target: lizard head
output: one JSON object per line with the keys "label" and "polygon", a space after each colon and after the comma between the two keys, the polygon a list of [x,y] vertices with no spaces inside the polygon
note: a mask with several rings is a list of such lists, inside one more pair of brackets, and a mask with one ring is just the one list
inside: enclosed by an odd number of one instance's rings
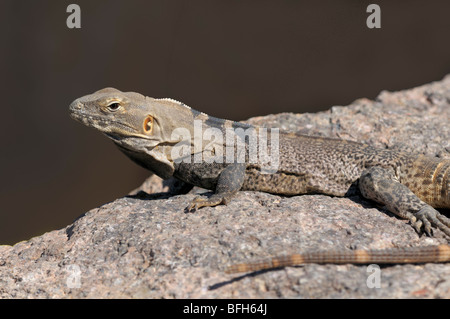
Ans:
{"label": "lizard head", "polygon": [[92,127],[107,135],[107,136],[116,141],[128,138],[135,138],[144,139],[147,147],[153,147],[160,144],[173,143],[179,142],[179,140],[171,141],[171,137],[173,130],[190,118],[192,118],[192,114],[187,106],[177,101],[166,99],[155,99],[133,92],[122,92],[113,88],[105,88],[94,93],[77,99],[70,105],[69,110],[71,117],[81,122],[87,126]]}
{"label": "lizard head", "polygon": [[71,103],[69,110],[71,117],[89,127],[95,128],[114,141],[120,150],[141,166],[148,168],[163,178],[171,177],[175,169],[171,155],[171,147],[182,140],[183,136],[172,134],[174,130],[183,126],[192,131],[193,115],[191,109],[182,103],[169,99],[155,99],[133,92],[122,92],[113,88],[106,88],[77,99]]}

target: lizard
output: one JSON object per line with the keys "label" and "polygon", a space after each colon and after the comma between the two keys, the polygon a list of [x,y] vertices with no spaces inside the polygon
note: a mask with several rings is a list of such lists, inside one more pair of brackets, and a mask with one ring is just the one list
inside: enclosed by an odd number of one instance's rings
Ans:
{"label": "lizard", "polygon": [[[181,102],[167,98],[151,98],[135,92],[123,92],[113,88],[106,88],[77,99],[70,104],[69,111],[72,118],[99,131],[111,139],[122,152],[135,162],[164,179],[174,177],[186,183],[214,191],[210,197],[198,196],[186,207],[186,211],[194,211],[202,207],[228,204],[239,190],[259,191],[288,196],[318,193],[334,196],[346,196],[357,192],[365,198],[385,206],[391,212],[401,218],[406,219],[419,234],[433,235],[433,228],[437,228],[450,237],[450,219],[439,212],[436,208],[450,208],[450,160],[407,152],[403,150],[381,149],[365,144],[346,140],[311,136],[276,131],[268,133],[263,128],[244,123],[217,118],[193,109]],[[450,262],[450,245],[443,244],[438,246],[380,250],[381,251],[359,250],[344,252],[319,252],[278,257],[266,261],[233,265],[225,271],[229,273],[251,271],[295,265],[306,263],[403,263]],[[252,135],[263,133],[275,138],[266,149],[274,154],[276,165],[267,170],[266,164],[251,159]],[[230,131],[241,131],[253,130],[251,134],[240,139],[241,144],[219,136]],[[244,155],[238,159],[238,146],[244,144]],[[202,132],[209,132],[208,139]],[[224,148],[231,153],[230,158]]]}

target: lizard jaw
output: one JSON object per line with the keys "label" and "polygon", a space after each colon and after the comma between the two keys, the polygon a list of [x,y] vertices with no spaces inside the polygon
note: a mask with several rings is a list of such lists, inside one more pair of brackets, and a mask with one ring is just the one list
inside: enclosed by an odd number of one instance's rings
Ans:
{"label": "lizard jaw", "polygon": [[[100,116],[87,113],[83,107],[83,104],[75,100],[69,107],[69,113],[72,119],[82,123],[88,127],[92,127],[108,135],[109,138],[116,137],[132,137],[149,138],[146,136],[138,133],[133,127],[122,122],[104,118]],[[112,131],[111,127],[115,127],[120,132]]]}

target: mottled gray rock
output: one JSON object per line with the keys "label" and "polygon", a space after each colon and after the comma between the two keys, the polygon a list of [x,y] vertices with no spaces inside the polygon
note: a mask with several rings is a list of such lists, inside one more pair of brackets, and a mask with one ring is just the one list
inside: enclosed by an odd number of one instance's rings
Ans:
{"label": "mottled gray rock", "polygon": [[[273,255],[319,249],[385,248],[446,243],[447,239],[437,230],[435,238],[419,237],[408,223],[377,207],[371,202],[358,197],[338,198],[321,195],[285,197],[256,192],[240,192],[229,205],[202,209],[195,213],[185,213],[184,209],[194,197],[193,193],[171,196],[176,192],[188,192],[182,184],[172,181],[164,183],[153,175],[141,188],[134,191],[128,196],[89,211],[64,229],[53,231],[12,246],[0,246],[0,297],[7,298],[216,298],[425,298],[450,298],[450,264],[402,265],[385,266],[381,268],[380,288],[369,288],[367,266],[343,265],[308,265],[246,275],[225,275],[222,270],[230,263],[259,259]],[[281,114],[250,119],[249,122],[314,135],[329,136],[361,141],[381,147],[406,149],[443,157],[450,158],[450,75],[444,80],[417,88],[396,93],[382,92],[375,101],[360,99],[347,107],[335,106],[328,111],[315,114]]]}

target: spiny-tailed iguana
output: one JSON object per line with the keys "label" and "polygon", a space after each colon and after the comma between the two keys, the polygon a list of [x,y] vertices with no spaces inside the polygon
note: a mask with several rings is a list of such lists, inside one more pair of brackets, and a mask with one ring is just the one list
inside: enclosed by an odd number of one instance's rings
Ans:
{"label": "spiny-tailed iguana", "polygon": [[[172,99],[156,99],[132,92],[122,92],[110,87],[75,100],[70,106],[70,113],[73,118],[104,133],[131,159],[165,179],[173,176],[187,183],[215,191],[209,198],[196,197],[187,209],[194,210],[203,206],[214,206],[228,203],[238,190],[251,190],[286,195],[321,193],[336,196],[345,196],[358,189],[362,196],[384,205],[392,212],[402,218],[408,219],[417,232],[425,231],[430,237],[434,226],[450,237],[450,220],[433,208],[450,208],[450,161],[407,152],[381,149],[354,142],[329,138],[305,136],[289,133],[270,132],[250,125],[211,117]],[[255,270],[264,267],[276,267],[308,262],[387,262],[391,263],[412,262],[441,262],[450,261],[450,245],[441,245],[433,248],[413,248],[409,250],[357,251],[346,253],[321,252],[318,256],[300,255],[273,259],[270,263],[244,264],[230,268],[229,272]],[[265,162],[256,160],[250,153],[265,149],[271,160]],[[253,136],[265,137],[272,142],[263,145]],[[244,145],[243,152],[239,153],[239,145]],[[238,134],[228,136],[230,131]],[[256,149],[252,143],[259,143]],[[241,134],[251,131],[248,135]]]}

